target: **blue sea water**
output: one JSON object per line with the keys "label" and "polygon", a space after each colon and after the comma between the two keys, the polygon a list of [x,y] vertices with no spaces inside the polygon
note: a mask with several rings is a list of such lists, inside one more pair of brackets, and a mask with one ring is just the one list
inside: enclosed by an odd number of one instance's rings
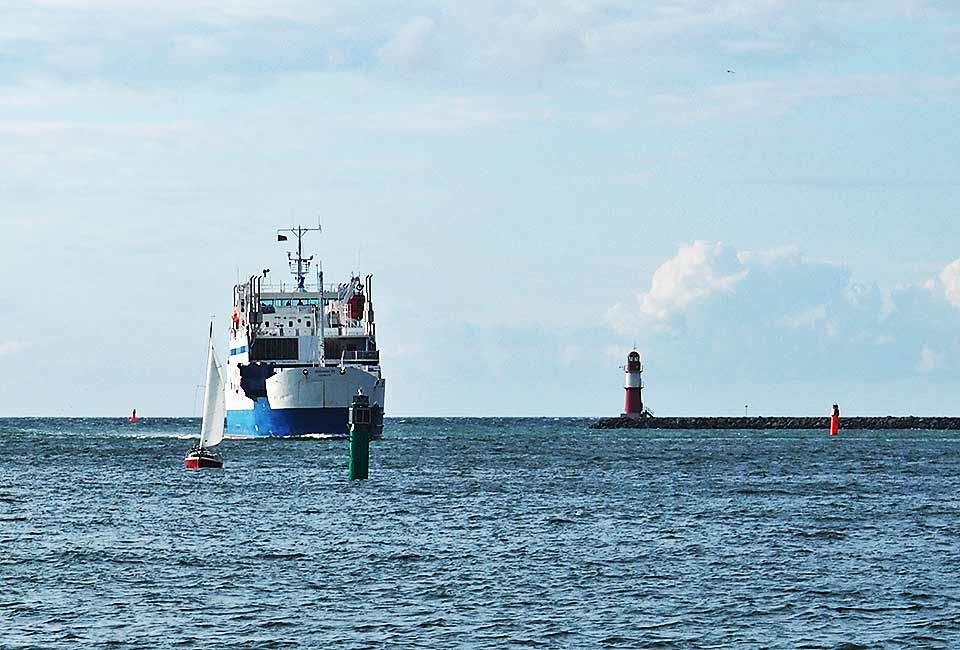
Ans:
{"label": "blue sea water", "polygon": [[593,431],[583,419],[388,419],[384,440],[373,443],[370,481],[347,481],[347,442],[324,440],[225,441],[225,470],[187,472],[181,460],[199,426],[196,420],[20,419],[0,420],[0,647],[227,648],[506,648],[960,648],[960,438],[946,432],[845,432],[834,440],[819,432],[695,431]]}

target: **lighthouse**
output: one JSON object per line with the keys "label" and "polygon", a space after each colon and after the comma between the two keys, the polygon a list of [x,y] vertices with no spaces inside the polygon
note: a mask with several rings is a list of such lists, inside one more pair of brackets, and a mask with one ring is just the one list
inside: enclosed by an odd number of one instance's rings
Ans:
{"label": "lighthouse", "polygon": [[638,418],[643,416],[644,411],[641,392],[643,385],[641,376],[642,372],[642,364],[640,355],[635,349],[627,355],[626,365],[624,366],[625,374],[625,404],[623,416],[628,417],[634,417]]}

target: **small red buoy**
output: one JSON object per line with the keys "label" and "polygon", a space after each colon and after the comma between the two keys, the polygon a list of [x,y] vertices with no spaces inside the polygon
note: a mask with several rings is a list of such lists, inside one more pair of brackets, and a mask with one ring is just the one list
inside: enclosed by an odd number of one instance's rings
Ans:
{"label": "small red buoy", "polygon": [[136,413],[136,409],[133,409],[132,414],[129,420],[130,423],[134,423],[138,422],[138,419]]}
{"label": "small red buoy", "polygon": [[837,404],[833,404],[833,412],[830,419],[830,435],[834,436],[838,435],[839,429],[839,421],[840,417],[839,408]]}

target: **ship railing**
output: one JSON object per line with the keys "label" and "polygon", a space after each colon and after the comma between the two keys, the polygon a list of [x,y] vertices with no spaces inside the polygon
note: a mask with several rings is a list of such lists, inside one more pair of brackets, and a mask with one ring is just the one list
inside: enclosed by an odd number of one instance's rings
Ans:
{"label": "ship railing", "polygon": [[379,351],[375,350],[369,351],[343,351],[341,354],[341,359],[344,363],[367,362],[378,362],[380,358]]}
{"label": "ship railing", "polygon": [[[343,301],[347,299],[352,293],[352,286],[347,283],[329,283],[324,286],[324,291],[327,296],[334,300]],[[332,298],[335,294],[336,298]]]}
{"label": "ship railing", "polygon": [[354,326],[350,326],[339,324],[332,325],[328,324],[325,329],[325,335],[330,338],[341,337],[354,337],[367,335],[367,330],[363,325]]}
{"label": "ship railing", "polygon": [[[267,283],[263,282],[259,285],[260,293],[293,293],[298,291],[297,284],[293,282]],[[310,292],[318,292],[320,289],[317,283],[305,282],[303,289]]]}
{"label": "ship railing", "polygon": [[[343,283],[339,284],[325,283],[322,287],[326,300],[345,300],[351,293],[351,289],[350,285]],[[259,287],[260,293],[282,293],[293,294],[299,292],[295,282],[266,283],[262,282]],[[321,284],[315,283],[305,282],[303,289],[308,292],[319,292],[321,289]]]}

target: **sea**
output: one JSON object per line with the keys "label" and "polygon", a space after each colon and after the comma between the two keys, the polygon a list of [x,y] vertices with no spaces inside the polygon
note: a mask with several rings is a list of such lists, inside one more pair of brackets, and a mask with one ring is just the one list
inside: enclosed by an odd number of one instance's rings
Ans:
{"label": "sea", "polygon": [[321,439],[225,441],[223,470],[187,471],[182,458],[200,429],[197,419],[38,419],[0,419],[0,648],[837,648],[960,648],[960,439],[954,431],[844,431],[834,439],[824,431],[592,431],[588,419],[388,419],[383,439],[372,444],[369,481],[348,480],[348,442]]}

